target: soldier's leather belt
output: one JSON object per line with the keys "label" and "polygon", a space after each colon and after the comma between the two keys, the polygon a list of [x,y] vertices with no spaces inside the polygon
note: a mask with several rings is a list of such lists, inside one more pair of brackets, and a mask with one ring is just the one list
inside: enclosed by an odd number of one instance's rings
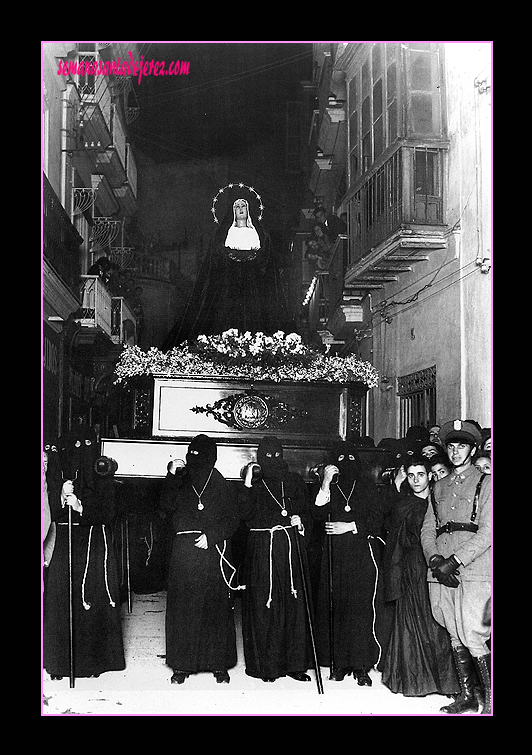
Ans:
{"label": "soldier's leather belt", "polygon": [[456,531],[461,531],[478,532],[478,525],[473,523],[465,523],[450,521],[449,520],[446,524],[436,529],[436,538],[445,533],[450,533]]}

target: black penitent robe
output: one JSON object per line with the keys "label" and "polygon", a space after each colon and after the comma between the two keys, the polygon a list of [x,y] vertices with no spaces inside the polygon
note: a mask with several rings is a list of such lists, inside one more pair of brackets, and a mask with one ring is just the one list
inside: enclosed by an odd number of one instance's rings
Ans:
{"label": "black penitent robe", "polygon": [[[83,514],[72,511],[73,653],[75,678],[86,677],[125,668],[119,590],[119,581],[111,526],[114,519],[114,483],[112,478],[96,478],[91,488],[86,488],[77,493],[83,504]],[[43,624],[43,663],[46,670],[53,676],[70,676],[69,633],[69,571],[68,548],[68,507],[61,509],[60,496],[50,496],[52,517],[56,524],[56,541],[52,559],[46,573]]]}
{"label": "black penitent robe", "polygon": [[129,578],[131,591],[137,594],[147,594],[166,590],[169,548],[169,535],[165,521],[161,517],[158,507],[162,481],[138,478],[133,481],[129,480],[122,481],[117,486],[117,500],[121,520],[116,528],[117,552],[127,552],[129,559]]}
{"label": "black penitent robe", "polygon": [[[167,476],[161,498],[161,508],[166,514],[174,535],[168,577],[166,620],[166,662],[173,670],[194,673],[204,671],[222,671],[233,667],[237,660],[233,605],[228,582],[234,586],[231,569],[224,559],[231,563],[230,539],[239,526],[235,484],[227,480],[214,468],[212,476],[201,498],[202,510],[198,509],[198,497],[194,490],[188,473]],[[202,532],[207,536],[208,549],[198,548],[194,542]]]}
{"label": "black penitent robe", "polygon": [[382,682],[394,692],[409,696],[423,696],[433,693],[445,695],[458,694],[460,690],[453,663],[449,636],[446,630],[437,623],[432,615],[427,582],[427,566],[420,542],[420,532],[429,501],[411,494],[395,500],[392,511],[390,529],[387,538],[384,559],[385,597],[394,604],[394,617],[386,655],[383,662]]}
{"label": "black penitent robe", "polygon": [[[313,664],[307,613],[296,539],[299,539],[301,559],[306,571],[305,537],[297,532],[297,528],[290,526],[290,515],[298,514],[304,524],[309,522],[309,498],[305,483],[299,474],[288,472],[283,479],[287,516],[282,516],[282,510],[262,481],[255,482],[250,489],[243,486],[240,498],[241,516],[248,530],[247,542],[240,581],[247,586],[242,595],[242,625],[246,672],[250,677],[274,679],[288,674],[305,672]],[[282,502],[281,479],[265,478],[267,486],[278,501]]]}
{"label": "black penitent robe", "polygon": [[[349,532],[339,535],[325,536],[322,555],[317,601],[316,631],[318,656],[320,665],[331,666],[330,641],[330,618],[329,559],[328,548],[332,547],[332,607],[334,619],[334,642],[333,649],[335,670],[346,669],[370,669],[377,663],[382,652],[383,639],[379,634],[383,602],[380,569],[382,546],[381,540],[383,520],[382,506],[376,485],[363,479],[358,479],[349,503],[351,511],[345,512],[346,501],[334,483],[330,487],[330,503],[319,507],[313,504],[312,511],[315,518],[324,521],[330,512],[331,521],[357,522],[358,535]],[[338,481],[348,496],[352,483],[344,483],[341,474]]]}

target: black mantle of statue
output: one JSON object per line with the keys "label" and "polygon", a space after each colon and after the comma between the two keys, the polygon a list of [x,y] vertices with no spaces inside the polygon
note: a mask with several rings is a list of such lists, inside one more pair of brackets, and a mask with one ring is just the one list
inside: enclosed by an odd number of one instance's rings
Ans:
{"label": "black mantle of statue", "polygon": [[[166,351],[187,341],[192,341],[200,335],[215,335],[231,329],[253,333],[260,332],[270,335],[280,330],[286,333],[297,331],[288,306],[281,281],[280,250],[275,248],[270,235],[260,221],[261,213],[255,196],[236,184],[223,193],[227,209],[225,216],[217,227],[201,266],[184,313],[180,313],[175,324],[161,345],[161,350]],[[247,252],[231,249],[225,246],[228,229],[233,222],[233,201],[245,195],[249,202],[249,213],[260,240],[260,248]]]}

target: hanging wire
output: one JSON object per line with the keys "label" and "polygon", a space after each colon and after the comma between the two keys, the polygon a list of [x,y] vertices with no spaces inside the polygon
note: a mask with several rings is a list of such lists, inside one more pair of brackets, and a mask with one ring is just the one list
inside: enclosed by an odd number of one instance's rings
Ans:
{"label": "hanging wire", "polygon": [[[432,293],[424,297],[422,301],[425,302],[456,284],[467,278],[471,275],[477,272],[477,267],[463,275],[459,275],[476,262],[473,261],[468,263],[458,270],[450,273],[439,281],[439,284],[457,275],[459,276],[456,280],[452,281],[444,287],[440,287]],[[393,317],[396,317],[412,308],[418,301],[418,296],[414,296],[401,302],[394,302],[398,305],[410,305],[393,313]],[[380,314],[382,319],[388,321],[390,318],[385,311],[388,305],[383,301],[383,307],[377,308],[371,313],[370,322],[376,314]],[[430,287],[426,285],[417,293],[418,295],[424,290]]]}
{"label": "hanging wire", "polygon": [[[385,300],[379,304],[378,310],[382,316],[386,316],[385,311],[392,306],[400,306],[411,303],[416,301],[421,293],[431,287],[445,264],[447,263],[448,253],[444,258],[435,272],[430,282],[423,286],[410,297],[402,301],[393,300],[389,302]],[[446,231],[444,235],[447,239],[460,225],[462,218],[467,207],[475,187],[473,186],[470,191],[459,217],[450,229]],[[406,290],[412,286],[406,286],[403,290]],[[463,267],[468,267],[470,263]],[[464,268],[460,268],[460,272]],[[402,293],[400,291],[395,293]]]}
{"label": "hanging wire", "polygon": [[152,104],[159,104],[168,100],[173,99],[174,94],[185,95],[196,94],[214,88],[220,88],[225,85],[240,81],[247,78],[269,72],[290,64],[312,57],[312,51],[306,51],[273,63],[264,64],[260,66],[241,72],[190,87],[173,90],[172,92],[162,93],[143,100],[143,106],[148,106]]}

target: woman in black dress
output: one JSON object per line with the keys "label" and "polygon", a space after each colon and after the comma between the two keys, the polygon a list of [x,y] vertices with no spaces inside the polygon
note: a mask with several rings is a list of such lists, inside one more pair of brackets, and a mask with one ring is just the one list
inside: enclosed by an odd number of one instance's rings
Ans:
{"label": "woman in black dress", "polygon": [[391,515],[390,528],[386,541],[384,560],[385,586],[385,599],[394,603],[394,620],[383,665],[382,682],[394,692],[409,696],[423,696],[434,693],[444,695],[458,694],[460,690],[453,666],[449,635],[433,618],[429,598],[427,582],[427,566],[420,543],[420,531],[430,500],[430,481],[431,471],[430,460],[422,456],[410,456],[405,467],[410,492],[396,498]]}

